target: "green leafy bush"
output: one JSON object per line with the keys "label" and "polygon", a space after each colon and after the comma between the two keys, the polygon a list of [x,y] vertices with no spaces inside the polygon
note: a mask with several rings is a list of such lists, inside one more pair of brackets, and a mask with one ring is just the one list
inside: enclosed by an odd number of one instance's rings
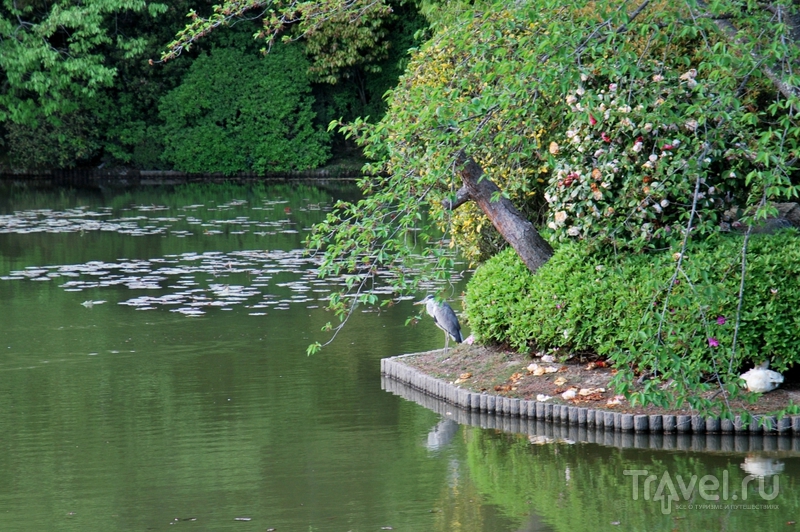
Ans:
{"label": "green leafy bush", "polygon": [[[631,392],[635,375],[645,371],[656,377],[631,396],[635,401],[665,403],[684,400],[700,408],[702,392],[720,386],[731,392],[738,386],[738,373],[746,364],[770,360],[773,368],[781,372],[800,361],[800,315],[795,296],[800,290],[800,242],[794,229],[771,235],[754,235],[748,242],[744,292],[737,333],[737,315],[741,279],[743,236],[718,234],[701,241],[689,242],[683,257],[675,249],[658,253],[613,255],[590,252],[586,243],[567,243],[533,276],[510,248],[478,268],[468,287],[466,311],[472,331],[484,342],[506,343],[522,353],[530,348],[561,348],[570,352],[593,352],[610,358],[619,371],[614,383],[619,392]],[[660,386],[671,380],[671,387]]]}
{"label": "green leafy bush", "polygon": [[16,168],[38,169],[45,168],[70,168],[81,162],[85,162],[93,157],[100,149],[96,125],[92,117],[84,113],[76,112],[48,117],[29,123],[18,123],[10,122],[6,123],[9,162]]}
{"label": "green leafy bush", "polygon": [[164,132],[165,149],[163,159],[173,164],[176,169],[196,173],[217,172],[228,174],[245,171],[261,172],[313,168],[323,164],[329,157],[328,134],[315,126],[310,86],[306,73],[308,63],[299,47],[290,45],[276,45],[266,57],[248,55],[236,48],[214,48],[210,54],[197,57],[182,84],[161,99],[159,111],[165,123]]}

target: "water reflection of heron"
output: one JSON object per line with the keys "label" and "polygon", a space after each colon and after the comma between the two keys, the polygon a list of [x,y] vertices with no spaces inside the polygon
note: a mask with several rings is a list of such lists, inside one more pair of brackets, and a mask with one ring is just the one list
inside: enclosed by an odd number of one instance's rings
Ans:
{"label": "water reflection of heron", "polygon": [[433,295],[427,295],[424,299],[413,304],[417,305],[425,304],[427,313],[433,318],[436,325],[445,332],[445,354],[447,351],[450,337],[457,343],[463,342],[460,325],[455,313],[448,303],[444,302],[437,302]]}
{"label": "water reflection of heron", "polygon": [[446,418],[441,421],[428,432],[426,448],[433,451],[438,450],[448,445],[457,432],[459,425],[457,422],[450,418]]}

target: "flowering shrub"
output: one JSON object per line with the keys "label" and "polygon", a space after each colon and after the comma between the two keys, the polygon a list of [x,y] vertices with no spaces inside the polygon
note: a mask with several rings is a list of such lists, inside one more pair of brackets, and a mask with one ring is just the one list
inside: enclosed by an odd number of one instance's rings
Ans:
{"label": "flowering shrub", "polygon": [[[591,238],[625,248],[661,247],[682,234],[693,204],[700,214],[693,225],[694,234],[714,232],[719,226],[719,215],[734,200],[743,200],[748,191],[744,177],[755,169],[745,148],[737,145],[737,138],[755,135],[740,121],[727,121],[708,112],[715,98],[713,83],[700,77],[694,68],[684,72],[670,71],[653,74],[650,78],[629,80],[625,85],[583,75],[583,85],[565,97],[569,109],[570,124],[564,135],[550,144],[549,151],[553,159],[553,170],[545,194],[549,207],[547,223],[558,239]],[[696,179],[700,181],[695,202]]]}
{"label": "flowering shrub", "polygon": [[[589,251],[584,243],[568,243],[561,246],[550,261],[533,276],[511,250],[504,251],[479,268],[469,283],[466,300],[466,311],[472,331],[481,341],[507,344],[523,353],[533,348],[559,348],[565,353],[589,352],[609,357],[619,371],[613,383],[619,393],[627,393],[633,401],[665,404],[684,401],[699,409],[707,406],[702,393],[721,386],[729,394],[739,391],[738,374],[743,367],[767,360],[779,372],[800,361],[796,347],[800,341],[795,294],[800,293],[800,243],[793,229],[773,235],[755,235],[750,239],[742,310],[737,320],[742,236],[716,234],[703,242],[691,241],[682,257],[672,252],[614,255]],[[634,390],[633,383],[643,372],[655,376],[641,389]],[[677,267],[679,275],[671,282]]]}

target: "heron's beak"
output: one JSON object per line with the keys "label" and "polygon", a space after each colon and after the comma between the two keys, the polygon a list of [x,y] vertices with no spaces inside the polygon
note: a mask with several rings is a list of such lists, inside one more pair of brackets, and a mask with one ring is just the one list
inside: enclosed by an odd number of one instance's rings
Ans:
{"label": "heron's beak", "polygon": [[420,305],[424,303],[425,301],[426,300],[422,300],[420,301],[414,302],[413,305]]}

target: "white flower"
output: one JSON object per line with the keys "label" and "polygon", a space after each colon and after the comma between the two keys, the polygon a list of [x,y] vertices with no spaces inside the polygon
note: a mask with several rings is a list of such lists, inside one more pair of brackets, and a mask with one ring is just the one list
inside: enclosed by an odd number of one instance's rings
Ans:
{"label": "white flower", "polygon": [[633,146],[632,150],[637,153],[641,151],[643,147],[643,143],[641,142],[635,142]]}
{"label": "white flower", "polygon": [[556,226],[555,222],[550,222],[547,224],[550,229],[555,230],[557,229],[557,224]]}
{"label": "white flower", "polygon": [[571,236],[575,237],[580,235],[580,228],[576,226],[572,226],[568,229],[567,233],[570,237]]}
{"label": "white flower", "polygon": [[691,132],[695,132],[698,127],[698,123],[695,119],[691,119],[684,124],[685,129],[686,129]]}
{"label": "white flower", "polygon": [[573,137],[576,135],[576,131],[572,130],[567,130],[566,133],[566,137],[571,139]]}
{"label": "white flower", "polygon": [[664,80],[664,76],[660,74],[657,74],[652,77],[653,82],[660,82]]}
{"label": "white flower", "polygon": [[675,138],[677,139],[672,140],[671,144],[675,147],[677,147],[681,145],[681,143],[680,139]]}
{"label": "white flower", "polygon": [[562,210],[563,211],[557,211],[554,216],[555,222],[558,224],[562,224],[566,221],[567,217],[568,217],[567,212]]}
{"label": "white flower", "polygon": [[581,81],[586,82],[589,78],[588,74],[584,73],[583,73],[580,75]]}
{"label": "white flower", "polygon": [[655,213],[661,214],[663,210],[660,204],[656,203],[654,204],[653,205],[653,209],[657,212]]}
{"label": "white flower", "polygon": [[582,87],[580,87],[576,90],[576,94],[580,96],[581,96],[585,93],[585,89]]}
{"label": "white flower", "polygon": [[653,128],[653,124],[651,123],[646,123],[643,127],[644,132],[647,133],[651,132]]}
{"label": "white flower", "polygon": [[669,206],[670,204],[669,200],[665,199],[662,199],[660,203],[661,207],[665,208]]}
{"label": "white flower", "polygon": [[609,86],[609,90],[613,92],[617,90],[618,87],[616,83],[611,83]]}
{"label": "white flower", "polygon": [[633,127],[634,125],[632,121],[629,118],[625,117],[620,122],[623,127]]}
{"label": "white flower", "polygon": [[595,151],[594,156],[596,158],[598,158],[605,153],[605,150],[601,148]]}
{"label": "white flower", "polygon": [[566,103],[569,105],[573,105],[574,104],[578,101],[576,97],[573,95],[569,95],[566,99]]}
{"label": "white flower", "polygon": [[649,161],[651,162],[655,162],[658,160],[658,156],[654,155],[656,154],[651,154],[649,157]]}

